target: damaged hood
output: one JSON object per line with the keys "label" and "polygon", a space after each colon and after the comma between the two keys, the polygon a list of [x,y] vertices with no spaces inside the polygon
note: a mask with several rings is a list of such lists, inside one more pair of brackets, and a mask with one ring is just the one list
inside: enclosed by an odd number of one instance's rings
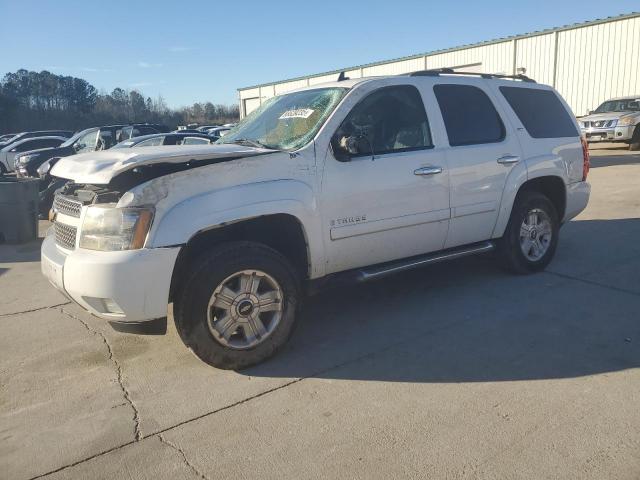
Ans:
{"label": "damaged hood", "polygon": [[175,164],[191,162],[195,163],[205,161],[243,158],[273,152],[270,150],[231,144],[212,145],[174,146],[142,147],[125,149],[115,149],[74,155],[60,159],[53,168],[51,172],[52,176],[73,180],[76,183],[106,185],[117,175],[140,166],[156,164]]}

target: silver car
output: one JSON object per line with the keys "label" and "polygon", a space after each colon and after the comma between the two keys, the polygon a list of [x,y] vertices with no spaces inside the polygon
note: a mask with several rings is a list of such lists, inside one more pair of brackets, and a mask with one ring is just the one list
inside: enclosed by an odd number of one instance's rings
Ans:
{"label": "silver car", "polygon": [[640,95],[610,99],[604,102],[594,111],[590,112],[587,116],[578,119],[582,131],[588,142],[621,142],[629,144],[629,150],[640,150]]}

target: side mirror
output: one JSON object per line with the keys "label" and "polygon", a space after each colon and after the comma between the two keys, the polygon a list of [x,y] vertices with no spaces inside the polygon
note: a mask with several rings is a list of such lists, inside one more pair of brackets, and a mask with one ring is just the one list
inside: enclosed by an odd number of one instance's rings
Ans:
{"label": "side mirror", "polygon": [[343,162],[350,161],[352,156],[368,153],[370,153],[373,161],[374,158],[373,147],[370,140],[364,135],[358,134],[359,135],[345,136],[335,136],[331,143],[333,149],[334,157],[338,160]]}
{"label": "side mirror", "polygon": [[592,110],[588,110],[588,111],[587,115],[591,115],[595,112]]}
{"label": "side mirror", "polygon": [[348,139],[352,137],[340,136],[334,136],[331,142],[331,146],[333,155],[338,161],[343,162],[347,162],[351,160],[351,156],[358,151],[350,151],[348,147]]}

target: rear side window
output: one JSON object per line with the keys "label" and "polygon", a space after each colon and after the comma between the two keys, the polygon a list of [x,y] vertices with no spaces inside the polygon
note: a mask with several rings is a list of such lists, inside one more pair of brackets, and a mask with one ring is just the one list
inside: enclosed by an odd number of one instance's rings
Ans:
{"label": "rear side window", "polygon": [[183,145],[190,145],[205,144],[209,144],[210,142],[208,139],[199,137],[187,137],[183,139],[182,144]]}
{"label": "rear side window", "polygon": [[136,144],[135,146],[137,147],[156,146],[163,145],[164,139],[163,135],[158,137],[154,137],[143,141]]}
{"label": "rear side window", "polygon": [[53,139],[49,139],[51,140],[46,140],[41,143],[37,148],[54,147],[55,147],[59,146],[62,142],[61,140]]}
{"label": "rear side window", "polygon": [[567,111],[553,91],[528,88],[508,87],[503,86],[499,89],[531,137],[536,138],[550,138],[573,137],[578,136],[578,132],[574,123]]}
{"label": "rear side window", "polygon": [[152,127],[148,127],[144,126],[146,127],[140,127],[139,130],[141,135],[144,135],[158,133],[158,132],[159,131]]}
{"label": "rear side window", "polygon": [[450,145],[457,146],[501,142],[505,137],[505,127],[492,102],[483,90],[474,86],[451,84],[440,84],[433,87],[444,121]]}

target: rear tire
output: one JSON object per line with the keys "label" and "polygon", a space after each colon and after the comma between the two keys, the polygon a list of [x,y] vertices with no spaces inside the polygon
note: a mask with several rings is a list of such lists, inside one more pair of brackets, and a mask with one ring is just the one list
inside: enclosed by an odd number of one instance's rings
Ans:
{"label": "rear tire", "polygon": [[498,252],[501,264],[510,271],[519,274],[525,274],[541,271],[549,264],[553,257],[557,246],[559,231],[559,223],[558,214],[552,202],[544,195],[538,192],[525,190],[519,193],[516,198],[508,224],[503,236],[498,243]]}
{"label": "rear tire", "polygon": [[635,129],[631,141],[629,145],[629,150],[632,151],[639,151],[640,149],[640,125],[637,125]]}
{"label": "rear tire", "polygon": [[262,244],[251,242],[232,242],[220,245],[195,260],[175,302],[175,321],[178,332],[185,345],[199,358],[210,365],[223,369],[242,369],[259,363],[275,354],[287,341],[294,329],[300,294],[299,279],[295,269],[285,257],[278,252]]}

